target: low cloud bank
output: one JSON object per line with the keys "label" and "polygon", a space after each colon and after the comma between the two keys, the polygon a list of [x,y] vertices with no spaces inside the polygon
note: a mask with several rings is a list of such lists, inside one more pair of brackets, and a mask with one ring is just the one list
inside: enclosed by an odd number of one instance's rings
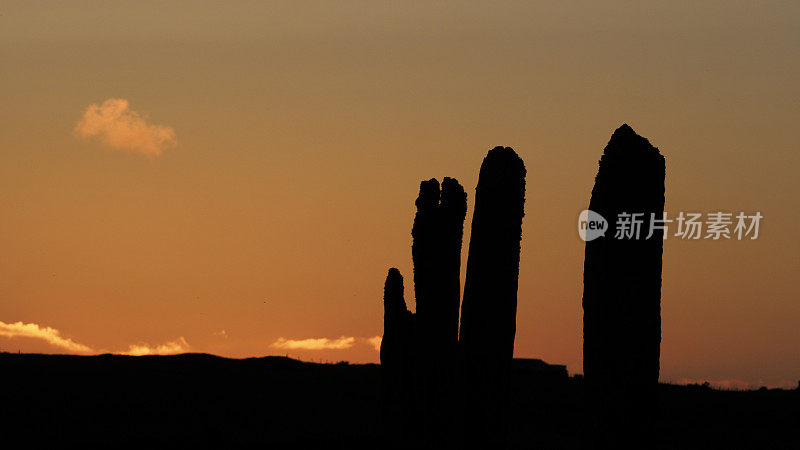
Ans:
{"label": "low cloud bank", "polygon": [[376,351],[380,349],[381,336],[377,336],[366,338],[362,338],[342,336],[336,339],[322,338],[288,339],[281,337],[271,344],[270,347],[279,349],[294,350],[340,350],[352,348],[357,343],[364,343],[373,347]]}
{"label": "low cloud bank", "polygon": [[356,341],[356,337],[348,337],[342,336],[337,339],[319,338],[310,338],[298,340],[286,339],[281,337],[270,345],[272,348],[296,350],[300,349],[304,350],[347,349],[352,347]]}
{"label": "low cloud bank", "polygon": [[[90,354],[106,353],[106,350],[97,350],[68,338],[63,337],[60,331],[51,327],[43,326],[33,323],[25,323],[21,322],[7,323],[0,321],[0,336],[6,337],[10,339],[21,338],[30,338],[44,341],[53,346],[69,353]],[[130,345],[127,351],[110,352],[116,354],[136,356],[147,355],[166,355],[184,353],[192,348],[182,335],[178,339],[158,345],[152,345],[142,342]]]}

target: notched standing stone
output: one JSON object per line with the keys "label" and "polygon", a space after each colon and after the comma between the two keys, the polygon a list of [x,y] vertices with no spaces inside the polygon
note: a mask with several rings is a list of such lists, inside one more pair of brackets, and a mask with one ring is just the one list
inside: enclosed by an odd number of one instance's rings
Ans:
{"label": "notched standing stone", "polygon": [[458,337],[458,321],[460,298],[460,272],[463,223],[466,212],[466,194],[456,179],[445,177],[441,185],[434,179],[421,182],[419,195],[415,203],[417,207],[412,233],[412,256],[414,265],[416,308],[416,346],[417,352],[415,395],[420,438],[423,444],[435,448],[441,448],[451,441],[449,434],[453,424],[455,385],[455,366]]}

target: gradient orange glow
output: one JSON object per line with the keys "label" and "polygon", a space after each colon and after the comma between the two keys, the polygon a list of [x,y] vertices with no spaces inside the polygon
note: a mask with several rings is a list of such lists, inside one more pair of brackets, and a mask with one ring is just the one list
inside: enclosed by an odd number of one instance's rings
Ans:
{"label": "gradient orange glow", "polygon": [[[800,68],[797,3],[705,2],[701,5],[618,2],[412,3],[401,6],[368,2],[195,2],[191,4],[138,2],[33,3],[4,1],[0,17],[0,124],[0,321],[29,331],[2,333],[1,350],[56,353],[103,349],[145,353],[160,346],[236,357],[283,354],[304,358],[377,362],[378,352],[366,339],[382,334],[382,287],[387,268],[397,266],[406,278],[406,301],[413,307],[410,232],[419,180],[455,176],[470,194],[465,237],[467,249],[477,172],[484,154],[495,145],[512,146],[528,167],[526,214],[523,231],[516,355],[566,364],[571,372],[581,372],[581,284],[584,246],[576,231],[577,214],[587,206],[599,157],[612,131],[625,121],[659,148],[667,161],[667,212],[761,212],[764,217],[757,241],[667,241],[664,246],[662,380],[730,380],[775,385],[800,377],[799,208]],[[276,342],[336,342],[341,335],[356,340],[352,346],[289,349],[270,346]]]}

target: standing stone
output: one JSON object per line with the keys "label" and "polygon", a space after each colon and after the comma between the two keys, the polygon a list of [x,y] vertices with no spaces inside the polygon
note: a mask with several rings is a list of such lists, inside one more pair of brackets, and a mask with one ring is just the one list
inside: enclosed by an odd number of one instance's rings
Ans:
{"label": "standing stone", "polygon": [[388,369],[405,368],[408,364],[411,341],[411,323],[412,315],[408,310],[404,298],[403,277],[397,268],[390,268],[388,272],[384,287],[384,332],[380,348],[381,365]]}
{"label": "standing stone", "polygon": [[384,331],[380,347],[380,355],[382,378],[385,433],[388,448],[408,448],[411,409],[412,379],[413,315],[408,311],[404,298],[403,277],[397,268],[390,268],[384,286]]}
{"label": "standing stone", "polygon": [[458,340],[459,326],[459,314],[461,294],[461,256],[463,237],[463,228],[467,207],[467,196],[463,188],[456,179],[445,177],[442,182],[439,231],[439,292],[435,312],[438,333],[437,340],[443,348],[441,358],[445,359],[448,366],[455,364]]}
{"label": "standing stone", "polygon": [[439,207],[440,199],[440,185],[436,179],[431,179],[420,183],[419,195],[415,202],[417,210],[412,229],[412,254],[414,278],[414,288],[416,304],[416,315],[419,327],[420,351],[427,354],[436,327],[440,326],[435,321],[440,292],[440,238],[439,227],[441,212]]}
{"label": "standing stone", "polygon": [[454,411],[453,405],[455,366],[458,335],[458,320],[460,297],[460,269],[463,226],[466,210],[466,194],[456,179],[445,177],[440,188],[439,183],[434,179],[421,182],[419,196],[416,201],[417,210],[412,231],[412,255],[414,266],[416,305],[416,336],[418,360],[416,364],[416,386],[417,412],[416,417],[423,447],[442,448],[451,440],[449,435],[452,427]]}
{"label": "standing stone", "polygon": [[[592,422],[588,437],[599,448],[631,449],[653,448],[660,352],[661,327],[660,308],[663,233],[659,228],[648,238],[652,214],[661,219],[665,201],[665,159],[656,148],[627,125],[622,125],[613,134],[600,160],[589,209],[603,216],[608,222],[609,229],[604,236],[586,243],[585,250],[583,303],[584,315],[584,371],[588,411]],[[638,239],[629,237],[635,228],[617,224],[620,213],[641,215],[631,219],[642,221]]]}
{"label": "standing stone", "polygon": [[461,357],[461,396],[464,414],[463,446],[470,448],[501,448],[505,446],[508,419],[507,402],[510,365],[513,356],[516,327],[516,317],[522,219],[524,214],[525,179],[526,171],[523,161],[511,148],[497,147],[488,152],[481,166],[476,193],[462,310],[459,342]]}

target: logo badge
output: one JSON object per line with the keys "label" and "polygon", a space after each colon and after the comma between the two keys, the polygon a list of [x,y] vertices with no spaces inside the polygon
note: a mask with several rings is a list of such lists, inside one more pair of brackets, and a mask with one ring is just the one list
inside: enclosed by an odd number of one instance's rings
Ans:
{"label": "logo badge", "polygon": [[591,210],[588,209],[581,212],[578,219],[578,232],[581,239],[587,242],[591,241],[605,235],[608,229],[608,223],[603,216]]}

